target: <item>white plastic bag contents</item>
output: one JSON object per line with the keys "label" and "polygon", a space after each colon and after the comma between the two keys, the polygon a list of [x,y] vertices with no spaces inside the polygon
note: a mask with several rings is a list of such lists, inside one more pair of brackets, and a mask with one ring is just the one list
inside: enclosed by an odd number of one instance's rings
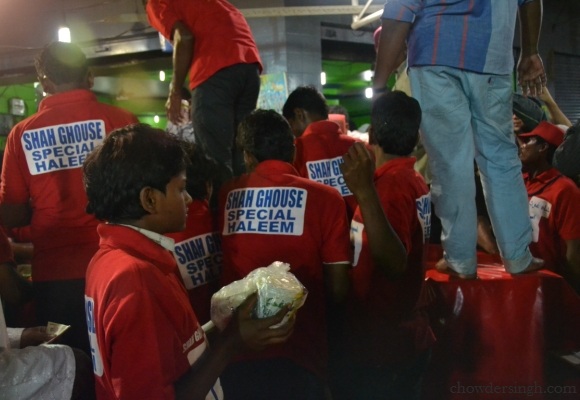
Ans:
{"label": "white plastic bag contents", "polygon": [[264,318],[274,315],[288,304],[290,309],[280,324],[270,327],[274,328],[282,325],[304,304],[307,294],[307,290],[290,271],[289,263],[275,262],[267,267],[258,268],[249,273],[246,277],[223,287],[211,297],[211,320],[220,330],[224,329],[229,322],[235,309],[251,294],[257,292],[258,298],[253,314],[258,318]]}

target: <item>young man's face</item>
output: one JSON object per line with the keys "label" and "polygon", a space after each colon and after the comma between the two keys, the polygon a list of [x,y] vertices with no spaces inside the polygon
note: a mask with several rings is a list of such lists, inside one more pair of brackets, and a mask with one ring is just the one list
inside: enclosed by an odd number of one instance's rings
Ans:
{"label": "young man's face", "polygon": [[535,165],[539,161],[544,157],[542,150],[543,144],[538,141],[537,137],[533,136],[529,137],[521,138],[519,137],[517,138],[519,146],[519,156],[521,161],[524,168]]}
{"label": "young man's face", "polygon": [[175,177],[170,180],[166,187],[166,191],[165,195],[158,196],[159,203],[157,207],[161,222],[163,232],[158,233],[166,233],[182,231],[185,227],[187,216],[188,207],[192,200],[186,189],[186,173],[183,171]]}

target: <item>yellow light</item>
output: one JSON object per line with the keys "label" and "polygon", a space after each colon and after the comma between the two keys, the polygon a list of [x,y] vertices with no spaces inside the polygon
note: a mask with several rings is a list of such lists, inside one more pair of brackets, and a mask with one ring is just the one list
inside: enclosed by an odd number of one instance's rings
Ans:
{"label": "yellow light", "polygon": [[165,73],[162,69],[160,72],[159,70],[159,80],[163,82],[164,80],[165,82],[166,77]]}
{"label": "yellow light", "polygon": [[158,124],[160,120],[159,116],[157,115],[155,115],[153,119],[155,124]]}

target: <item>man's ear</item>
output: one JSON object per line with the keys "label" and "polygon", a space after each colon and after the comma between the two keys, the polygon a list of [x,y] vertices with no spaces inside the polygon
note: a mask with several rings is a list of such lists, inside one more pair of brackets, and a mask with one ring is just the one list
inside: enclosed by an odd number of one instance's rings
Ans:
{"label": "man's ear", "polygon": [[244,162],[247,172],[252,172],[258,164],[258,160],[251,154],[244,150],[243,152]]}
{"label": "man's ear", "polygon": [[56,90],[54,83],[45,75],[43,75],[38,77],[38,80],[44,92],[48,94],[53,94],[57,91]]}
{"label": "man's ear", "polygon": [[87,73],[86,82],[89,90],[93,88],[94,84],[94,74],[91,69]]}
{"label": "man's ear", "polygon": [[140,192],[140,203],[144,210],[150,214],[155,214],[157,210],[157,196],[159,191],[153,188],[149,187],[143,187]]}

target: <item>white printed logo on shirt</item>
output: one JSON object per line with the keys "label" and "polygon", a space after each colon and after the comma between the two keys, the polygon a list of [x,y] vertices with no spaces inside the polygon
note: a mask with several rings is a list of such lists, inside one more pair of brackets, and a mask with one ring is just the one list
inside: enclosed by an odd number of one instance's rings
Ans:
{"label": "white printed logo on shirt", "polygon": [[306,165],[309,179],[329,186],[337,190],[343,197],[346,196],[352,195],[352,193],[347,186],[340,168],[340,164],[344,162],[342,156],[334,158],[307,162]]}
{"label": "white printed logo on shirt", "polygon": [[416,200],[417,216],[422,228],[423,234],[423,243],[425,243],[429,240],[430,236],[431,228],[431,198],[430,193],[422,196]]}
{"label": "white printed logo on shirt", "polygon": [[67,169],[80,168],[87,156],[95,147],[103,142],[105,135],[105,124],[103,120],[89,120],[68,124],[50,126],[37,129],[24,131],[21,138],[21,143],[31,176]]}
{"label": "white printed logo on shirt", "polygon": [[530,221],[532,226],[533,232],[533,242],[537,243],[539,239],[540,229],[539,225],[541,218],[549,218],[552,206],[551,203],[544,199],[533,196],[529,202],[529,211]]}
{"label": "white printed logo on shirt", "polygon": [[228,235],[249,233],[273,235],[286,235],[299,236],[303,233],[307,193],[305,189],[290,187],[270,187],[266,188],[251,188],[237,189],[228,193],[224,213],[224,220],[223,235]]}
{"label": "white printed logo on shirt", "polygon": [[223,258],[221,247],[221,239],[218,231],[197,236],[175,244],[175,248],[174,255],[178,265],[182,279],[185,285],[186,289],[192,289],[196,287],[202,286],[217,279],[221,273]]}
{"label": "white printed logo on shirt", "polygon": [[94,374],[100,377],[103,375],[103,364],[101,354],[99,349],[98,344],[95,321],[94,310],[94,299],[89,297],[85,295],[85,312],[89,338]]}

